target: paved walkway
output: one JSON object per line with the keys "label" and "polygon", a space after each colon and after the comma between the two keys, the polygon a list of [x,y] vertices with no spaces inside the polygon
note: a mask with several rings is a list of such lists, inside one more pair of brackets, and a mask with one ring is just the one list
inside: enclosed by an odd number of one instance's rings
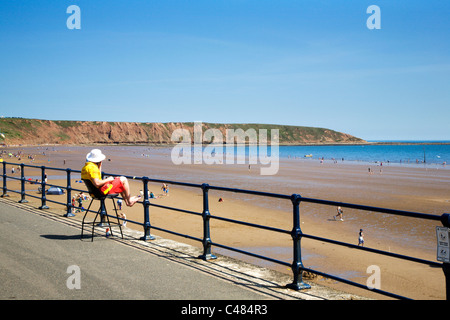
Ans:
{"label": "paved walkway", "polygon": [[[114,237],[107,238],[98,233],[92,243],[88,238],[80,239],[80,221],[46,210],[40,210],[25,204],[20,204],[8,198],[0,198],[0,299],[109,299],[216,300],[307,299],[343,299],[351,297],[314,285],[309,291],[298,292],[287,289],[283,286],[292,281],[291,277],[224,257],[215,260],[205,261],[196,258],[201,253],[200,249],[158,237],[152,241],[146,242],[139,240],[141,233],[125,227],[125,240]],[[80,283],[80,288],[68,288]]]}

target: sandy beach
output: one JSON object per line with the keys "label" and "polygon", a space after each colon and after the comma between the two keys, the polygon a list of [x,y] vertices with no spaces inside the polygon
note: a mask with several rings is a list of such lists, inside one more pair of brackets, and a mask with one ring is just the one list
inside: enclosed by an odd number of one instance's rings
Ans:
{"label": "sandy beach", "polygon": [[[151,178],[270,192],[290,195],[294,193],[307,197],[439,215],[449,211],[450,197],[449,191],[450,170],[438,166],[430,168],[417,166],[385,165],[381,168],[377,165],[346,161],[341,162],[325,161],[321,163],[315,159],[280,159],[280,169],[275,176],[260,176],[259,165],[238,164],[216,165],[199,164],[183,165],[173,165],[170,156],[170,148],[135,146],[100,146],[108,159],[103,166],[104,172],[140,177],[145,176]],[[344,221],[334,221],[337,207],[300,203],[301,227],[303,233],[357,244],[359,230],[364,228],[365,246],[436,261],[436,242],[435,227],[440,226],[440,222],[425,222],[416,219],[344,208]],[[329,273],[364,284],[371,273],[366,272],[369,266],[376,265],[381,269],[381,289],[416,299],[445,299],[445,284],[442,269],[311,240],[302,239],[303,262],[306,267]],[[289,200],[282,200],[211,190],[210,195],[210,211],[212,215],[251,222],[287,230],[292,230],[292,206]],[[214,242],[236,247],[292,263],[292,241],[289,235],[251,228],[211,219],[211,237]],[[93,148],[89,146],[41,146],[40,147],[2,148],[12,152],[23,151],[22,159],[4,157],[4,161],[80,170],[84,163],[85,155]],[[202,238],[202,217],[150,207],[151,225]],[[149,188],[157,197],[152,203],[198,212],[202,212],[202,201],[201,190],[170,185],[168,196],[162,195],[161,183],[150,183]],[[315,279],[320,283],[377,299],[387,299],[382,296],[325,279]],[[138,203],[131,208],[123,207],[128,219],[143,222],[142,205]],[[64,172],[48,170],[49,183],[65,185]],[[201,243],[172,235],[152,229],[152,234],[173,239],[200,247]],[[242,257],[248,261],[266,266],[291,274],[290,268]],[[131,180],[131,192],[136,195],[143,189],[139,180]],[[40,178],[40,170],[25,168],[25,177]],[[235,254],[213,247],[213,252],[235,256]],[[83,187],[74,175],[72,184],[73,188]],[[8,181],[8,188],[18,188],[18,181]],[[37,185],[26,184],[27,193],[37,189]],[[128,223],[127,227],[142,230],[141,226]],[[34,162],[26,158],[28,154],[36,155]],[[53,196],[61,201],[65,202],[65,196]],[[29,197],[30,205],[40,201]],[[79,219],[83,216],[78,213],[74,219]],[[16,194],[10,193],[11,197],[20,197]],[[59,206],[48,204],[52,209]],[[367,173],[370,165],[372,174]],[[21,177],[16,170],[15,176]]]}

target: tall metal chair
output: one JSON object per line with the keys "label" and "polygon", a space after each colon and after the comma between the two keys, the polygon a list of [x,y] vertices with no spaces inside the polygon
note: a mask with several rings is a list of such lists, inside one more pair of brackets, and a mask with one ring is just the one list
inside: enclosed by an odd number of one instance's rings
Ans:
{"label": "tall metal chair", "polygon": [[[115,203],[115,199],[120,195],[118,194],[109,194],[105,195],[101,193],[99,189],[94,186],[92,182],[88,179],[82,179],[85,184],[92,199],[85,214],[83,218],[82,223],[81,239],[83,238],[84,224],[92,224],[92,236],[91,241],[93,241],[95,224],[97,218],[99,214],[101,218],[100,226],[105,226],[105,216],[107,221],[107,225],[110,227],[111,235],[113,235],[111,225],[105,204],[105,200],[109,198],[112,200],[117,220],[117,224],[119,227],[122,238],[123,240],[123,234],[121,225],[120,220],[117,213],[117,208]],[[94,200],[100,200],[100,205],[99,209],[96,214],[94,220],[91,222],[85,222],[85,219]]]}

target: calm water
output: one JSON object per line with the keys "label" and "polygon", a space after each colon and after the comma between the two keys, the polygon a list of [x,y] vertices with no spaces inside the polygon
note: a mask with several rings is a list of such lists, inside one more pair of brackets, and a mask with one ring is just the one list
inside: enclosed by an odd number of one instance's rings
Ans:
{"label": "calm water", "polygon": [[[383,163],[410,164],[423,164],[423,163],[436,165],[445,163],[450,165],[450,141],[391,141],[401,143],[412,143],[410,144],[385,144],[363,145],[326,145],[304,146],[278,146],[279,158],[305,158],[305,154],[312,156],[305,159],[319,159],[323,158],[326,160],[335,159],[339,161],[383,162]],[[139,146],[126,146],[121,147],[117,146],[115,148],[126,150],[129,155],[140,156],[143,154],[153,154],[158,149],[164,153],[169,154],[172,149],[171,147],[159,147],[139,145]],[[272,152],[269,144],[267,148],[261,149],[254,147],[235,146],[233,153],[238,156],[242,156],[266,154],[271,157]],[[205,151],[209,154],[225,154],[231,151],[225,147],[215,147]],[[62,146],[55,147],[43,147],[37,148],[43,151],[47,150],[52,151],[70,149],[72,147]],[[90,149],[90,147],[79,147],[85,149],[87,153]],[[194,149],[192,149],[192,156],[194,153]]]}
{"label": "calm water", "polygon": [[[363,145],[337,145],[303,146],[279,146],[279,154],[280,158],[289,158],[293,159],[298,158],[324,159],[326,160],[335,159],[339,161],[350,161],[377,162],[403,164],[450,164],[450,141],[439,141],[440,144],[433,142],[411,141],[412,144],[385,144]],[[235,155],[242,155],[257,154],[261,151],[256,149],[256,147],[245,147],[235,147],[234,152]],[[219,153],[224,153],[231,152],[225,147],[221,148],[215,148],[214,152]],[[271,149],[268,145],[267,155],[271,157]],[[266,150],[262,150],[264,155]],[[307,155],[312,157],[305,157]]]}
{"label": "calm water", "polygon": [[407,163],[420,163],[441,164],[445,162],[450,165],[450,144],[388,144],[384,145],[357,145],[325,146],[281,146],[279,150],[281,157],[303,157],[310,154],[315,158],[320,158],[329,159],[374,162]]}

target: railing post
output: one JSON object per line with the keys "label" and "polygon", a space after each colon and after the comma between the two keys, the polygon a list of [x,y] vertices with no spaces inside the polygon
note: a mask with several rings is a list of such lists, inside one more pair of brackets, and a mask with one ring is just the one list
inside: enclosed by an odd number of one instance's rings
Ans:
{"label": "railing post", "polygon": [[19,203],[25,203],[29,202],[25,199],[25,181],[24,168],[24,164],[22,163],[20,164],[21,172],[21,201],[20,199]]}
{"label": "railing post", "polygon": [[294,276],[293,283],[287,285],[288,288],[296,290],[309,289],[312,287],[308,284],[304,283],[302,280],[302,271],[303,265],[301,255],[301,244],[302,232],[300,226],[300,220],[299,205],[302,197],[298,194],[292,194],[291,199],[293,206],[293,228],[291,234],[293,241],[293,253],[294,257],[291,267]]}
{"label": "railing post", "polygon": [[[450,263],[444,262],[443,262],[442,266],[445,277],[446,285],[446,300],[449,301],[450,301]],[[450,214],[446,213],[441,216],[441,221],[444,227],[450,228]]]}
{"label": "railing post", "polygon": [[68,217],[73,217],[76,215],[72,213],[73,206],[72,208],[72,202],[71,189],[72,191],[71,182],[71,169],[69,168],[66,169],[67,175],[67,184],[66,188],[67,196],[67,211],[65,215],[63,216]]}
{"label": "railing post", "polygon": [[145,241],[156,239],[150,233],[151,227],[149,215],[149,207],[150,205],[148,187],[148,177],[142,177],[143,183],[144,200],[143,202],[144,208],[144,236],[139,239]]}
{"label": "railing post", "polygon": [[204,260],[216,259],[217,257],[211,253],[211,245],[210,230],[209,219],[210,221],[209,202],[208,197],[209,185],[204,183],[202,184],[203,200],[203,210],[202,214],[203,222],[203,254],[198,257]]}
{"label": "railing post", "polygon": [[2,173],[3,179],[3,193],[1,197],[9,197],[9,195],[7,193],[7,185],[6,178],[7,180],[6,169],[6,162],[1,163],[3,164],[3,175]]}
{"label": "railing post", "polygon": [[48,209],[50,208],[46,205],[46,195],[45,187],[46,189],[45,174],[45,166],[42,166],[41,169],[41,189],[42,193],[41,200],[41,207],[40,205],[39,209]]}

